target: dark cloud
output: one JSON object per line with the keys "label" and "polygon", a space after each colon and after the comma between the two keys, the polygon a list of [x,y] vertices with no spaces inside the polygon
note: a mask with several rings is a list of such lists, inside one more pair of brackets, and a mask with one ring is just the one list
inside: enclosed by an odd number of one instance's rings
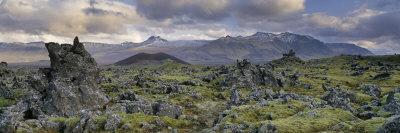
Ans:
{"label": "dark cloud", "polygon": [[368,0],[367,5],[369,8],[378,10],[393,11],[399,11],[400,9],[399,10],[400,5],[400,1],[398,0]]}
{"label": "dark cloud", "polygon": [[358,36],[366,38],[376,38],[384,36],[390,36],[395,38],[400,39],[400,11],[395,11],[397,12],[393,12],[385,13],[372,17],[364,19],[360,22],[354,30],[351,31],[354,36]]}
{"label": "dark cloud", "polygon": [[172,18],[176,18],[187,17],[192,19],[207,20],[220,20],[227,16],[228,16],[228,11],[229,5],[230,0],[137,0],[137,9],[139,13],[150,19],[159,20],[163,20]]}
{"label": "dark cloud", "polygon": [[138,12],[149,19],[157,20],[174,19],[179,19],[182,17],[187,17],[193,19],[197,21],[217,21],[222,20],[228,17],[234,17],[238,19],[252,19],[257,18],[265,19],[278,17],[283,16],[289,14],[301,12],[304,8],[304,0],[237,0],[137,0],[137,8]]}

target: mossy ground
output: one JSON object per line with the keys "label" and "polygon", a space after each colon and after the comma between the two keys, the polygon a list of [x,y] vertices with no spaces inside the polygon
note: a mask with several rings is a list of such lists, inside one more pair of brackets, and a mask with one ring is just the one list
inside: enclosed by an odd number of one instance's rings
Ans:
{"label": "mossy ground", "polygon": [[[138,126],[141,122],[148,122],[157,119],[161,119],[168,123],[167,125],[187,132],[194,131],[204,128],[209,128],[213,126],[213,122],[218,115],[226,110],[226,105],[230,95],[229,89],[225,89],[220,83],[225,80],[224,77],[218,77],[210,82],[201,81],[201,77],[214,73],[219,66],[207,67],[209,66],[188,65],[184,65],[167,62],[160,66],[140,67],[134,67],[124,70],[124,74],[119,75],[114,72],[106,70],[102,71],[102,75],[111,79],[112,82],[101,85],[109,95],[115,97],[117,93],[113,93],[113,88],[121,88],[122,82],[141,74],[143,78],[149,81],[161,81],[165,83],[180,83],[191,80],[198,82],[200,84],[195,86],[183,85],[183,92],[175,94],[154,94],[148,93],[144,88],[133,85],[123,89],[131,89],[137,94],[153,101],[162,100],[183,107],[183,116],[191,120],[174,119],[141,114],[123,114],[124,123],[130,123],[135,130],[142,131]],[[335,130],[349,132],[373,132],[386,119],[381,117],[368,120],[362,120],[357,118],[350,112],[335,108],[325,108],[312,110],[305,108],[305,103],[296,100],[292,100],[287,103],[283,103],[278,101],[269,102],[267,106],[260,106],[251,101],[250,104],[233,107],[230,111],[230,116],[224,118],[222,123],[231,124],[235,124],[245,123],[252,126],[258,126],[262,123],[271,122],[278,127],[279,132],[308,132],[335,131]],[[304,63],[297,63],[290,65],[278,65],[275,69],[276,72],[289,69],[301,73],[300,79],[301,85],[287,86],[281,88],[270,86],[258,86],[262,89],[272,89],[276,91],[282,90],[293,93],[320,98],[325,94],[321,84],[328,82],[333,86],[338,86],[349,91],[354,92],[356,100],[351,103],[356,109],[362,105],[370,103],[373,97],[362,92],[359,87],[364,84],[375,84],[381,87],[383,93],[382,96],[400,85],[400,72],[395,68],[391,73],[391,78],[386,80],[375,80],[371,78],[380,72],[380,66],[373,65],[360,76],[351,76],[351,67],[349,63],[351,60],[362,66],[367,66],[368,63],[383,62],[394,64],[399,62],[391,57],[366,57],[359,59],[354,59],[354,56],[340,56],[336,57],[316,60],[311,60]],[[240,88],[240,96],[247,96],[250,92],[250,88]],[[154,82],[146,82],[149,88],[157,86]],[[200,97],[194,97],[187,94],[190,92],[196,93]],[[304,88],[304,84],[311,85],[309,89]],[[340,129],[331,128],[340,124]],[[384,114],[387,112],[380,110],[379,114]],[[155,72],[158,76],[152,76]]]}
{"label": "mossy ground", "polygon": [[[278,131],[283,133],[312,132],[374,132],[391,114],[379,108],[372,109],[380,116],[367,120],[361,120],[348,111],[332,107],[311,109],[306,107],[307,103],[296,100],[289,100],[288,102],[276,101],[270,101],[264,106],[260,105],[256,102],[251,100],[245,104],[227,109],[227,104],[231,94],[230,88],[220,84],[227,79],[223,76],[218,76],[209,82],[204,81],[202,77],[218,73],[218,66],[183,65],[170,62],[167,62],[161,65],[122,68],[114,66],[108,66],[102,69],[100,75],[105,80],[98,85],[111,99],[115,99],[122,93],[129,90],[146,99],[152,101],[162,101],[183,107],[182,115],[177,119],[139,113],[130,114],[122,113],[117,114],[122,117],[122,125],[127,125],[130,130],[119,129],[118,132],[169,132],[173,129],[177,129],[180,132],[197,132],[215,126],[215,120],[219,117],[222,112],[227,112],[228,116],[224,117],[219,124],[223,125],[244,124],[252,128],[256,128],[264,123],[271,123],[277,127]],[[300,84],[291,86],[287,85],[283,87],[267,86],[257,86],[261,89],[271,89],[277,92],[283,90],[286,92],[309,96],[313,97],[318,100],[324,95],[325,91],[321,85],[328,83],[332,86],[338,86],[355,94],[355,101],[352,101],[352,106],[357,109],[364,104],[370,104],[373,98],[363,92],[360,88],[363,84],[373,84],[377,85],[381,88],[382,92],[380,99],[384,103],[388,92],[400,86],[399,56],[364,57],[355,59],[355,56],[339,56],[337,57],[307,61],[303,63],[298,63],[287,65],[278,64],[274,70],[275,74],[285,70],[293,70],[290,72],[298,72],[302,75],[299,77]],[[152,93],[149,90],[158,88],[160,82],[168,84],[179,84],[182,88],[181,92],[166,94]],[[376,63],[381,62],[388,64],[394,64],[395,67],[390,71],[390,78],[383,80],[374,80],[373,77],[381,72],[382,66],[374,65],[368,66],[368,63]],[[61,117],[49,118],[52,121],[64,124],[68,126],[72,126],[79,122],[79,118],[75,117],[67,118]],[[351,61],[363,67],[369,67],[361,76],[351,76]],[[143,124],[148,123],[153,123],[158,120],[162,121],[166,125],[155,130],[144,129]],[[108,116],[99,116],[95,118],[95,122],[102,130]],[[15,104],[15,100],[0,98],[0,107],[5,107]],[[246,97],[251,93],[251,88],[238,88],[240,93],[240,97]],[[142,85],[129,82],[137,79],[135,78],[142,78],[146,82]],[[196,85],[182,85],[186,81],[195,81]],[[310,89],[303,86],[306,84],[310,85]],[[226,68],[235,68],[231,65]]]}

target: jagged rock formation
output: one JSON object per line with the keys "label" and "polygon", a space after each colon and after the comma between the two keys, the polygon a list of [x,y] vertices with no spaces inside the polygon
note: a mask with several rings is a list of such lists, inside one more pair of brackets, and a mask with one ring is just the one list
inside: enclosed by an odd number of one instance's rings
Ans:
{"label": "jagged rock formation", "polygon": [[83,44],[79,42],[78,38],[75,38],[73,45],[68,44],[46,43],[46,47],[48,50],[51,61],[51,68],[40,69],[39,74],[34,76],[30,79],[31,88],[27,95],[23,97],[21,101],[5,110],[0,119],[0,132],[15,132],[16,129],[23,128],[27,121],[34,121],[38,122],[40,126],[55,125],[45,119],[49,116],[65,116],[67,117],[81,114],[82,111],[86,112],[98,109],[108,101],[107,97],[97,88],[96,83],[97,69],[96,62],[84,48]]}
{"label": "jagged rock formation", "polygon": [[98,89],[96,83],[96,78],[98,75],[96,62],[84,48],[83,44],[79,42],[78,38],[75,38],[73,45],[64,44],[60,45],[55,43],[46,43],[46,47],[48,50],[51,62],[51,69],[48,74],[49,87],[44,94],[44,102],[46,107],[44,111],[49,114],[54,114],[64,116],[69,116],[76,115],[81,110],[87,110],[98,109],[108,101],[104,94]]}

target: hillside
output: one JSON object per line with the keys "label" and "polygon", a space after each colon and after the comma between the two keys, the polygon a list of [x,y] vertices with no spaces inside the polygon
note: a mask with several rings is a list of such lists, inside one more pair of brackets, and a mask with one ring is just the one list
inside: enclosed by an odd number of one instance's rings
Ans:
{"label": "hillside", "polygon": [[135,55],[120,61],[116,62],[115,65],[121,65],[119,66],[127,65],[131,65],[144,63],[148,62],[153,63],[162,62],[168,60],[170,60],[177,63],[184,64],[190,64],[177,58],[173,56],[163,53],[150,54],[146,53],[140,53]]}

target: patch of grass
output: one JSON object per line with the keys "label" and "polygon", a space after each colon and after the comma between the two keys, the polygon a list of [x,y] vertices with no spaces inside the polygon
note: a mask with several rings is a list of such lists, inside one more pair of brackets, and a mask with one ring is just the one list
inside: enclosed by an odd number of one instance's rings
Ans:
{"label": "patch of grass", "polygon": [[356,117],[352,115],[349,111],[345,111],[341,109],[333,108],[322,108],[320,109],[316,109],[303,112],[289,117],[272,121],[273,124],[277,127],[278,131],[278,132],[285,133],[291,133],[304,132],[302,133],[315,132],[325,131],[327,130],[331,127],[339,123],[340,122],[352,121],[356,119]]}
{"label": "patch of grass", "polygon": [[49,121],[55,122],[58,123],[63,123],[67,126],[70,127],[74,127],[80,120],[80,118],[78,117],[72,117],[68,118],[62,117],[52,117],[48,119],[50,120]]}
{"label": "patch of grass", "polygon": [[191,77],[184,75],[165,75],[158,77],[163,80],[172,81],[186,81],[192,79]]}
{"label": "patch of grass", "polygon": [[15,102],[14,100],[2,98],[0,96],[0,107],[7,107],[12,105],[16,103]]}
{"label": "patch of grass", "polygon": [[362,104],[363,103],[370,103],[373,99],[373,97],[362,93],[355,93],[356,101],[356,103]]}
{"label": "patch of grass", "polygon": [[376,133],[377,129],[384,123],[386,119],[381,117],[374,117],[374,118],[360,122],[355,125],[355,130],[354,132],[373,133]]}
{"label": "patch of grass", "polygon": [[156,120],[157,119],[161,119],[166,125],[171,127],[178,128],[190,129],[191,125],[192,125],[190,121],[181,119],[174,119],[166,116],[162,117],[160,117],[152,115],[148,115],[141,113],[128,114],[124,113],[120,113],[120,115],[122,119],[122,123],[124,124],[128,124],[132,127],[136,129],[140,129],[140,124],[145,122],[150,123]]}
{"label": "patch of grass", "polygon": [[285,104],[284,104],[280,102],[276,101],[269,102],[267,106],[263,107],[262,107],[258,105],[244,105],[236,107],[233,107],[231,115],[226,117],[225,121],[229,123],[259,123],[257,122],[268,120],[269,115],[270,117],[271,115],[272,119],[276,119],[285,118],[293,115],[300,111],[301,111],[305,108],[305,104],[299,101],[293,100],[292,100]]}

